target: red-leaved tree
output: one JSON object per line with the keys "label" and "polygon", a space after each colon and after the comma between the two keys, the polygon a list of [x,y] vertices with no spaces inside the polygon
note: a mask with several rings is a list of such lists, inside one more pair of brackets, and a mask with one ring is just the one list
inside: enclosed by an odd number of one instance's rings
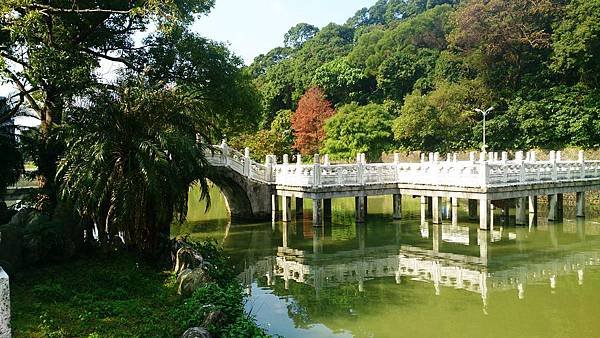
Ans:
{"label": "red-leaved tree", "polygon": [[292,129],[294,130],[295,140],[294,147],[303,155],[311,155],[317,153],[323,144],[325,137],[325,133],[323,127],[327,119],[334,115],[335,111],[332,107],[330,102],[326,99],[323,90],[317,87],[313,87],[306,91],[304,95],[300,98],[297,109],[292,116]]}

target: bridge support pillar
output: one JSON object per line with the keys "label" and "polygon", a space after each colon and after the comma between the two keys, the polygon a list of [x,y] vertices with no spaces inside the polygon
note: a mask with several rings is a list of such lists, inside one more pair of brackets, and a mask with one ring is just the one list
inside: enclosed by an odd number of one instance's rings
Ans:
{"label": "bridge support pillar", "polygon": [[361,223],[365,222],[367,211],[367,197],[365,196],[358,196],[356,197],[355,198],[355,204],[356,222]]}
{"label": "bridge support pillar", "polygon": [[579,217],[585,217],[585,192],[577,192],[576,195],[576,216]]}
{"label": "bridge support pillar", "polygon": [[479,201],[479,207],[480,211],[479,213],[480,225],[480,229],[484,229],[485,230],[489,229],[489,221],[490,215],[493,215],[493,210],[492,210],[490,201],[486,198],[481,198]]}
{"label": "bridge support pillar", "polygon": [[468,208],[469,220],[476,220],[477,218],[477,200],[473,199],[469,199],[468,202]]}
{"label": "bridge support pillar", "polygon": [[528,220],[526,214],[526,206],[525,208],[526,202],[526,198],[517,198],[515,202],[516,202],[516,224],[519,225],[526,225]]}
{"label": "bridge support pillar", "polygon": [[272,216],[272,220],[273,222],[277,221],[277,219],[279,208],[279,196],[275,195],[277,194],[272,194],[271,197],[271,204]]}
{"label": "bridge support pillar", "polygon": [[432,205],[433,201],[433,197],[429,196],[427,198],[427,217],[432,217],[433,213],[433,207]]}
{"label": "bridge support pillar", "polygon": [[451,219],[452,217],[452,199],[453,198],[449,197],[447,198],[446,199],[446,219]]}
{"label": "bridge support pillar", "polygon": [[312,201],[312,205],[313,211],[312,209],[313,221],[313,226],[318,226],[316,227],[322,226],[323,218],[323,200],[321,199],[313,199]]}
{"label": "bridge support pillar", "polygon": [[451,213],[452,223],[453,225],[457,225],[458,223],[458,212],[459,202],[457,197],[452,197],[451,200]]}
{"label": "bridge support pillar", "polygon": [[286,222],[290,222],[291,220],[291,197],[287,196],[283,196],[282,199],[283,204],[282,209],[282,221]]}
{"label": "bridge support pillar", "polygon": [[402,195],[400,194],[393,194],[393,219],[401,219],[402,217],[402,207],[401,203],[402,199]]}
{"label": "bridge support pillar", "polygon": [[528,199],[529,209],[529,213],[532,214],[537,214],[537,196],[529,196]]}
{"label": "bridge support pillar", "polygon": [[441,224],[442,222],[441,208],[442,198],[437,196],[432,198],[432,210],[433,214],[432,216],[433,220],[433,224]]}
{"label": "bridge support pillar", "polygon": [[331,221],[332,217],[332,200],[330,199],[323,199],[323,210],[324,220],[327,221]]}
{"label": "bridge support pillar", "polygon": [[552,194],[548,196],[548,221],[561,221],[562,217],[562,194]]}
{"label": "bridge support pillar", "polygon": [[427,217],[426,218],[427,206],[427,200],[426,196],[421,196],[420,199],[421,218],[421,224],[426,223]]}
{"label": "bridge support pillar", "polygon": [[296,217],[298,218],[302,218],[304,210],[304,207],[303,198],[296,197],[295,200],[295,209]]}

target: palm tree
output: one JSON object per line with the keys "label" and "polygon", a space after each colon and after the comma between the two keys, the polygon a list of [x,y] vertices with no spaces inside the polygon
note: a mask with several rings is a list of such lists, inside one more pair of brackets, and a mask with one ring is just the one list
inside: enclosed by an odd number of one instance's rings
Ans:
{"label": "palm tree", "polygon": [[66,144],[66,150],[60,162],[57,178],[60,183],[61,196],[70,199],[84,219],[97,228],[100,244],[108,244],[120,237],[128,246],[136,248],[149,255],[156,255],[160,245],[161,234],[168,234],[170,225],[175,217],[184,218],[187,211],[188,187],[195,181],[199,182],[203,192],[202,198],[207,197],[206,171],[208,167],[204,154],[207,145],[197,142],[197,138],[207,140],[211,128],[202,122],[197,100],[174,86],[150,85],[143,80],[128,80],[121,83],[112,91],[99,91],[90,93],[78,107],[69,112],[67,120],[61,132]]}

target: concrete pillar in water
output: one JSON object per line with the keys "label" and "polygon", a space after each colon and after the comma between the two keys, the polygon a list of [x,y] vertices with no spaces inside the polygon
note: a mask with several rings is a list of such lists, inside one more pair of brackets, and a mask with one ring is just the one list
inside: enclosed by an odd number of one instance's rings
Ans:
{"label": "concrete pillar in water", "polygon": [[432,220],[434,224],[441,224],[442,222],[441,208],[442,198],[437,196],[432,198],[432,210],[433,214],[432,216]]}
{"label": "concrete pillar in water", "polygon": [[562,214],[562,194],[552,194],[548,196],[548,220],[551,221],[561,221],[562,217],[561,212]]}
{"label": "concrete pillar in water", "polygon": [[480,258],[487,262],[489,254],[488,247],[488,243],[490,238],[490,234],[489,230],[479,229],[478,230],[478,242],[480,249]]}
{"label": "concrete pillar in water", "polygon": [[282,199],[283,204],[282,209],[283,213],[282,214],[282,221],[286,222],[290,222],[291,220],[291,197],[287,196],[283,196]]}
{"label": "concrete pillar in water", "polygon": [[401,219],[402,217],[402,207],[401,202],[402,198],[401,194],[393,194],[393,219]]}
{"label": "concrete pillar in water", "polygon": [[355,204],[356,222],[362,223],[365,222],[367,211],[367,197],[365,196],[358,196],[356,197],[355,198]]}
{"label": "concrete pillar in water", "polygon": [[477,200],[475,199],[469,199],[468,202],[468,209],[469,219],[472,220],[476,220],[477,218]]}
{"label": "concrete pillar in water", "polygon": [[427,198],[427,217],[432,217],[433,213],[433,197],[429,196]]}
{"label": "concrete pillar in water", "polygon": [[272,194],[271,197],[272,215],[272,220],[273,222],[277,221],[277,219],[279,208],[279,198],[276,194]]}
{"label": "concrete pillar in water", "polygon": [[289,235],[289,231],[290,223],[283,223],[282,232],[282,246],[285,248],[289,247],[288,246]]}
{"label": "concrete pillar in water", "polygon": [[421,196],[420,198],[421,216],[421,222],[422,224],[426,222],[427,218],[426,216],[427,212],[427,200],[426,196]]}
{"label": "concrete pillar in water", "polygon": [[585,192],[577,192],[576,195],[576,216],[579,217],[585,217]]}
{"label": "concrete pillar in water", "polygon": [[451,208],[452,219],[452,223],[453,225],[457,225],[458,223],[458,206],[459,208],[458,198],[456,197],[452,197],[451,200],[452,210]]}
{"label": "concrete pillar in water", "polygon": [[531,214],[537,214],[537,196],[528,196],[529,212]]}
{"label": "concrete pillar in water", "polygon": [[479,199],[479,205],[480,213],[479,211],[480,225],[480,229],[486,229],[486,231],[489,227],[489,218],[491,209],[490,206],[490,201],[485,197]]}
{"label": "concrete pillar in water", "polygon": [[10,323],[11,319],[10,304],[10,296],[9,281],[9,277],[5,271],[0,266],[0,337],[11,337],[11,330]]}
{"label": "concrete pillar in water", "polygon": [[446,219],[451,219],[452,217],[452,199],[451,197],[447,197],[446,200]]}
{"label": "concrete pillar in water", "polygon": [[332,200],[330,199],[323,199],[323,211],[324,219],[327,221],[331,221],[332,217]]}
{"label": "concrete pillar in water", "polygon": [[297,218],[302,218],[303,214],[304,207],[303,198],[296,197],[295,200],[295,211]]}
{"label": "concrete pillar in water", "polygon": [[312,202],[313,213],[312,211],[313,219],[313,226],[319,227],[322,226],[323,218],[323,200],[321,199],[313,199]]}
{"label": "concrete pillar in water", "polygon": [[526,202],[526,198],[521,197],[523,198],[516,198],[516,224],[519,225],[526,225],[527,223],[526,206],[525,208]]}

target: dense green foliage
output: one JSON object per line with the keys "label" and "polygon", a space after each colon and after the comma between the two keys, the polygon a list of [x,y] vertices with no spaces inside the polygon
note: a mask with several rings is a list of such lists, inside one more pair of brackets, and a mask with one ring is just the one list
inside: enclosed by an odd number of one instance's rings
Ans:
{"label": "dense green foliage", "polygon": [[16,276],[16,283],[11,283],[13,314],[13,332],[16,337],[165,337],[179,336],[189,327],[203,324],[207,314],[218,310],[224,314],[217,325],[207,325],[207,329],[215,336],[230,337],[263,337],[264,333],[243,310],[243,292],[222,251],[212,241],[197,245],[205,258],[212,263],[213,268],[208,270],[212,282],[206,283],[188,298],[177,295],[175,277],[168,273],[162,273],[138,260],[129,253],[103,257],[83,257],[66,264],[30,270]]}
{"label": "dense green foliage", "polygon": [[565,1],[543,0],[532,1],[476,0],[379,0],[372,7],[361,9],[343,25],[328,25],[302,43],[276,49],[257,58],[252,66],[254,81],[262,95],[264,126],[269,126],[277,111],[284,109],[295,110],[301,94],[315,86],[322,88],[328,98],[341,114],[368,124],[373,118],[371,104],[381,105],[377,119],[391,122],[394,137],[384,141],[375,135],[370,140],[352,141],[345,136],[342,125],[348,130],[350,122],[341,117],[332,119],[323,151],[344,159],[357,152],[377,153],[388,149],[423,150],[476,149],[480,147],[482,136],[482,116],[474,112],[476,108],[496,107],[488,119],[488,144],[492,149],[534,147],[595,147],[599,146],[600,90],[600,1],[569,0]]}
{"label": "dense green foliage", "polygon": [[[10,114],[25,108],[41,120],[40,129],[32,131],[26,148],[37,166],[41,189],[34,206],[52,217],[61,197],[72,200],[90,237],[94,226],[100,235],[100,244],[110,244],[122,231],[125,244],[156,254],[160,232],[167,234],[173,217],[184,213],[189,185],[198,179],[205,188],[204,174],[207,164],[203,156],[205,148],[221,139],[258,126],[259,98],[247,70],[243,69],[241,59],[234,55],[222,44],[206,39],[189,30],[198,14],[206,13],[215,3],[211,0],[156,1],[150,0],[130,2],[98,1],[50,1],[8,0],[0,4],[0,80],[11,84],[17,91],[12,98],[15,103]],[[119,69],[109,76],[99,76],[102,62],[111,62]]]}

